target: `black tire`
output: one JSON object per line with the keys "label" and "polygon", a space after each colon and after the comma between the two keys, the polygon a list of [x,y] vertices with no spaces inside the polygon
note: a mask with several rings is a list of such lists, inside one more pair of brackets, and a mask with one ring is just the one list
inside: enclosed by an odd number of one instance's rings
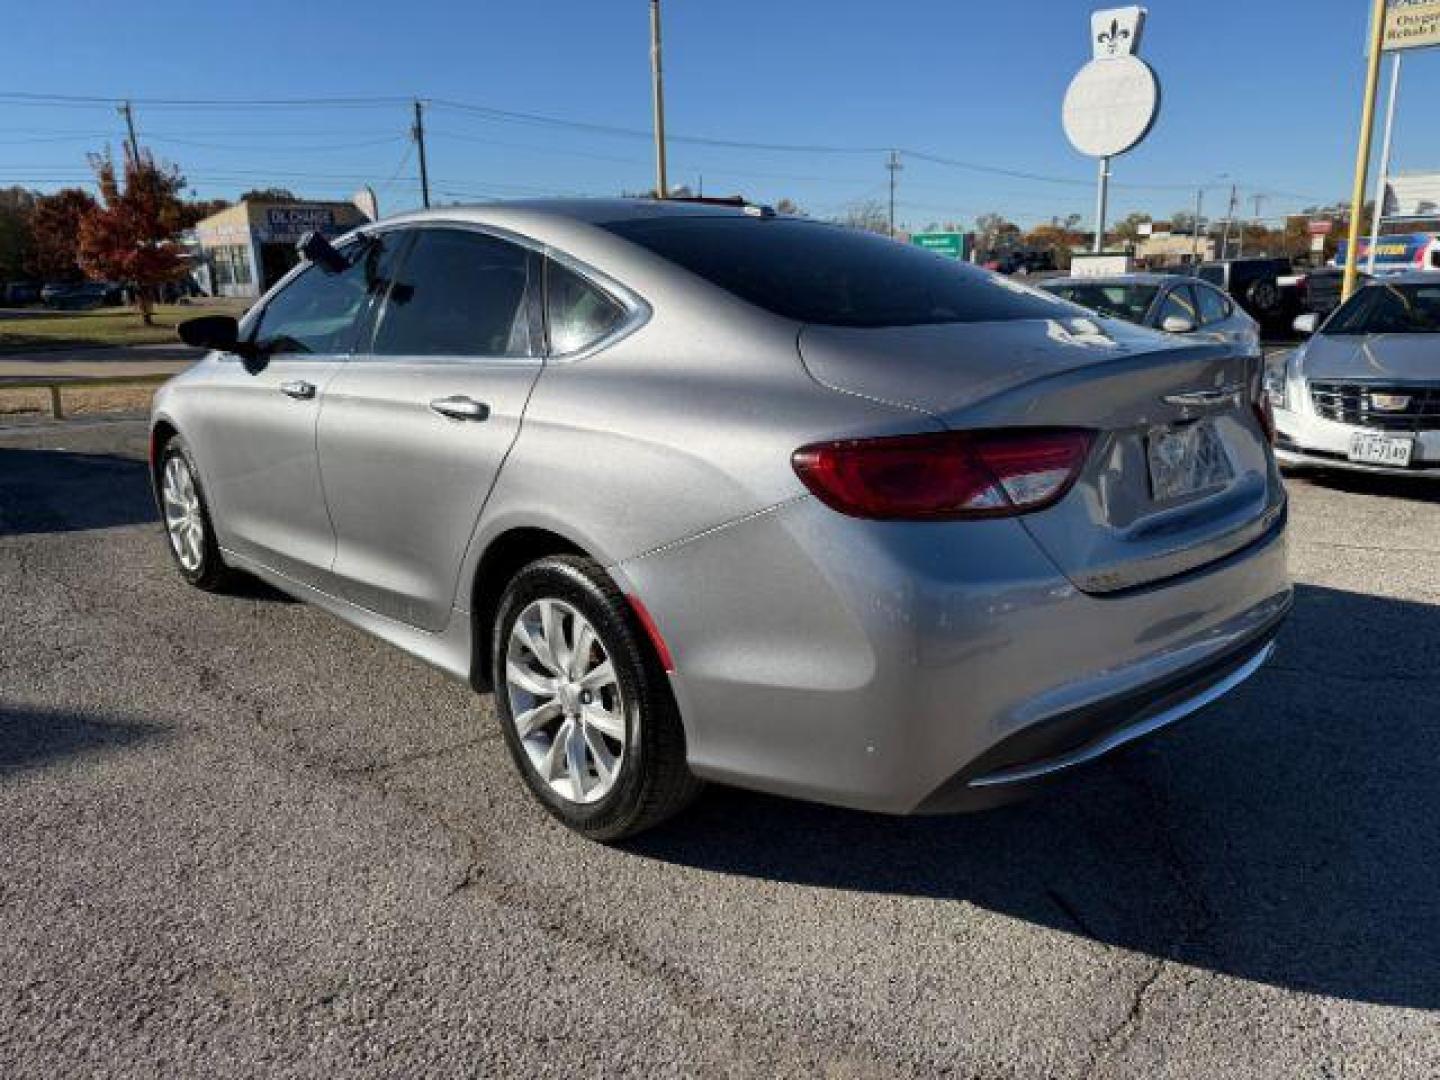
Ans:
{"label": "black tire", "polygon": [[[555,818],[587,838],[607,842],[623,839],[651,828],[687,807],[704,786],[688,769],[683,726],[666,675],[645,632],[623,594],[595,561],[577,556],[553,556],[528,564],[511,579],[500,601],[493,626],[491,648],[496,705],[505,739],[517,768],[533,794]],[[573,607],[589,621],[613,666],[624,707],[627,736],[616,779],[608,792],[595,802],[577,803],[555,791],[538,772],[517,731],[506,672],[507,647],[516,620],[535,600],[555,599]]]}
{"label": "black tire", "polygon": [[1278,284],[1274,280],[1258,279],[1250,284],[1246,291],[1247,298],[1253,310],[1262,316],[1271,314],[1279,308],[1281,296]]}
{"label": "black tire", "polygon": [[[201,590],[213,592],[223,590],[233,581],[234,572],[225,565],[219,548],[198,470],[184,440],[176,434],[170,438],[161,449],[157,459],[155,487],[165,545],[182,577],[191,585]],[[169,463],[176,458],[180,459],[188,472],[198,503],[199,523],[201,528],[200,555],[198,565],[188,567],[182,559],[176,542],[166,524],[166,510],[163,488]]]}

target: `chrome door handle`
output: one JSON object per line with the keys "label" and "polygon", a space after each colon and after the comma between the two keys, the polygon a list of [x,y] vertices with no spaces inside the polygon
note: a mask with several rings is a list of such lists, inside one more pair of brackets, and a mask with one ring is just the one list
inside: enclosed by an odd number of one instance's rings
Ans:
{"label": "chrome door handle", "polygon": [[303,400],[314,399],[316,392],[316,386],[304,380],[295,380],[279,384],[281,392],[292,398]]}
{"label": "chrome door handle", "polygon": [[488,405],[463,395],[455,395],[433,400],[428,404],[431,410],[447,418],[457,420],[482,421],[489,417],[490,410]]}

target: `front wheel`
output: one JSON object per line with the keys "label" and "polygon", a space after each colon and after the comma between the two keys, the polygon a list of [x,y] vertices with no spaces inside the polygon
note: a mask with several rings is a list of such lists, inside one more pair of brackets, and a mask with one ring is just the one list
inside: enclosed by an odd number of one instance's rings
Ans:
{"label": "front wheel", "polygon": [[575,831],[595,840],[614,841],[646,830],[681,810],[702,787],[686,765],[684,731],[664,672],[622,593],[594,561],[578,557],[557,555],[525,566],[510,582],[501,601],[493,630],[492,651],[497,708],[512,757],[531,791],[552,814]]}
{"label": "front wheel", "polygon": [[208,591],[216,591],[228,583],[231,573],[223,562],[197,471],[183,440],[177,435],[167,442],[161,452],[157,481],[159,501],[169,549],[182,575],[193,586]]}

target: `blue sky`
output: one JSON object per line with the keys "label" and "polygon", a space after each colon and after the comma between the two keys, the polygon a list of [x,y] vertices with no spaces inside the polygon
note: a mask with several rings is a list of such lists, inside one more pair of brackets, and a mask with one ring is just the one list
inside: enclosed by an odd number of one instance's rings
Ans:
{"label": "blue sky", "polygon": [[[277,184],[311,197],[338,197],[370,182],[387,213],[419,204],[403,102],[337,107],[189,107],[145,100],[422,97],[644,132],[650,125],[646,0],[438,0],[199,4],[83,4],[51,1],[21,5],[7,15],[0,91],[135,99],[141,141],[182,167],[201,196],[232,196],[248,186]],[[1077,0],[827,0],[665,0],[667,118],[672,135],[754,143],[855,148],[855,152],[765,150],[676,141],[671,144],[671,179],[770,202],[787,195],[824,217],[887,190],[883,148],[893,146],[1054,179],[1019,179],[907,158],[899,183],[899,219],[912,226],[997,210],[1026,225],[1055,214],[1092,214],[1094,164],[1068,147],[1058,121],[1064,86],[1089,56],[1088,12],[1098,5]],[[1231,179],[1241,187],[1247,215],[1259,191],[1265,217],[1348,196],[1362,76],[1367,0],[1151,0],[1143,53],[1161,77],[1165,104],[1150,139],[1115,163],[1115,210],[1166,214],[1193,205],[1195,185],[1208,183],[1206,213],[1220,215]],[[432,185],[439,198],[640,190],[654,182],[650,143],[640,135],[543,124],[436,105],[427,114]],[[24,104],[0,95],[0,181],[51,189],[84,179],[84,151],[119,142],[124,126],[112,105]],[[1440,101],[1440,50],[1408,54],[1394,160],[1400,170],[1440,169],[1427,102]]]}

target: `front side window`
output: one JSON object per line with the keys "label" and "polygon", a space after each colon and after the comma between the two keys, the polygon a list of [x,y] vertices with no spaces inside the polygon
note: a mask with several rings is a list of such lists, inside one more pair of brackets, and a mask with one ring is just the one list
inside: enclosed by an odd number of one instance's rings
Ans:
{"label": "front side window", "polygon": [[551,260],[546,263],[546,311],[551,353],[561,356],[583,349],[609,334],[624,318],[624,309],[613,299],[579,275],[557,262]]}
{"label": "front side window", "polygon": [[415,229],[413,246],[389,292],[378,320],[370,352],[378,356],[527,357],[537,354],[532,341],[529,296],[531,258],[524,248],[477,231],[445,228]]}
{"label": "front side window", "polygon": [[671,216],[614,221],[601,227],[693,273],[736,296],[774,314],[803,323],[851,327],[875,327],[1036,319],[1071,319],[1075,310],[1046,293],[915,247],[846,227],[794,219],[726,215]]}
{"label": "front side window", "polygon": [[1062,298],[1090,309],[1102,315],[1135,323],[1142,323],[1158,290],[1155,286],[1139,285],[1088,283],[1059,285],[1047,289]]}
{"label": "front side window", "polygon": [[334,272],[317,265],[308,266],[269,301],[260,314],[255,340],[260,349],[267,354],[305,354],[322,355],[348,352],[352,344],[357,321],[363,312],[368,294],[368,282],[375,260],[380,257],[382,246],[379,240],[365,240],[346,245],[340,252],[351,260],[346,270]]}

